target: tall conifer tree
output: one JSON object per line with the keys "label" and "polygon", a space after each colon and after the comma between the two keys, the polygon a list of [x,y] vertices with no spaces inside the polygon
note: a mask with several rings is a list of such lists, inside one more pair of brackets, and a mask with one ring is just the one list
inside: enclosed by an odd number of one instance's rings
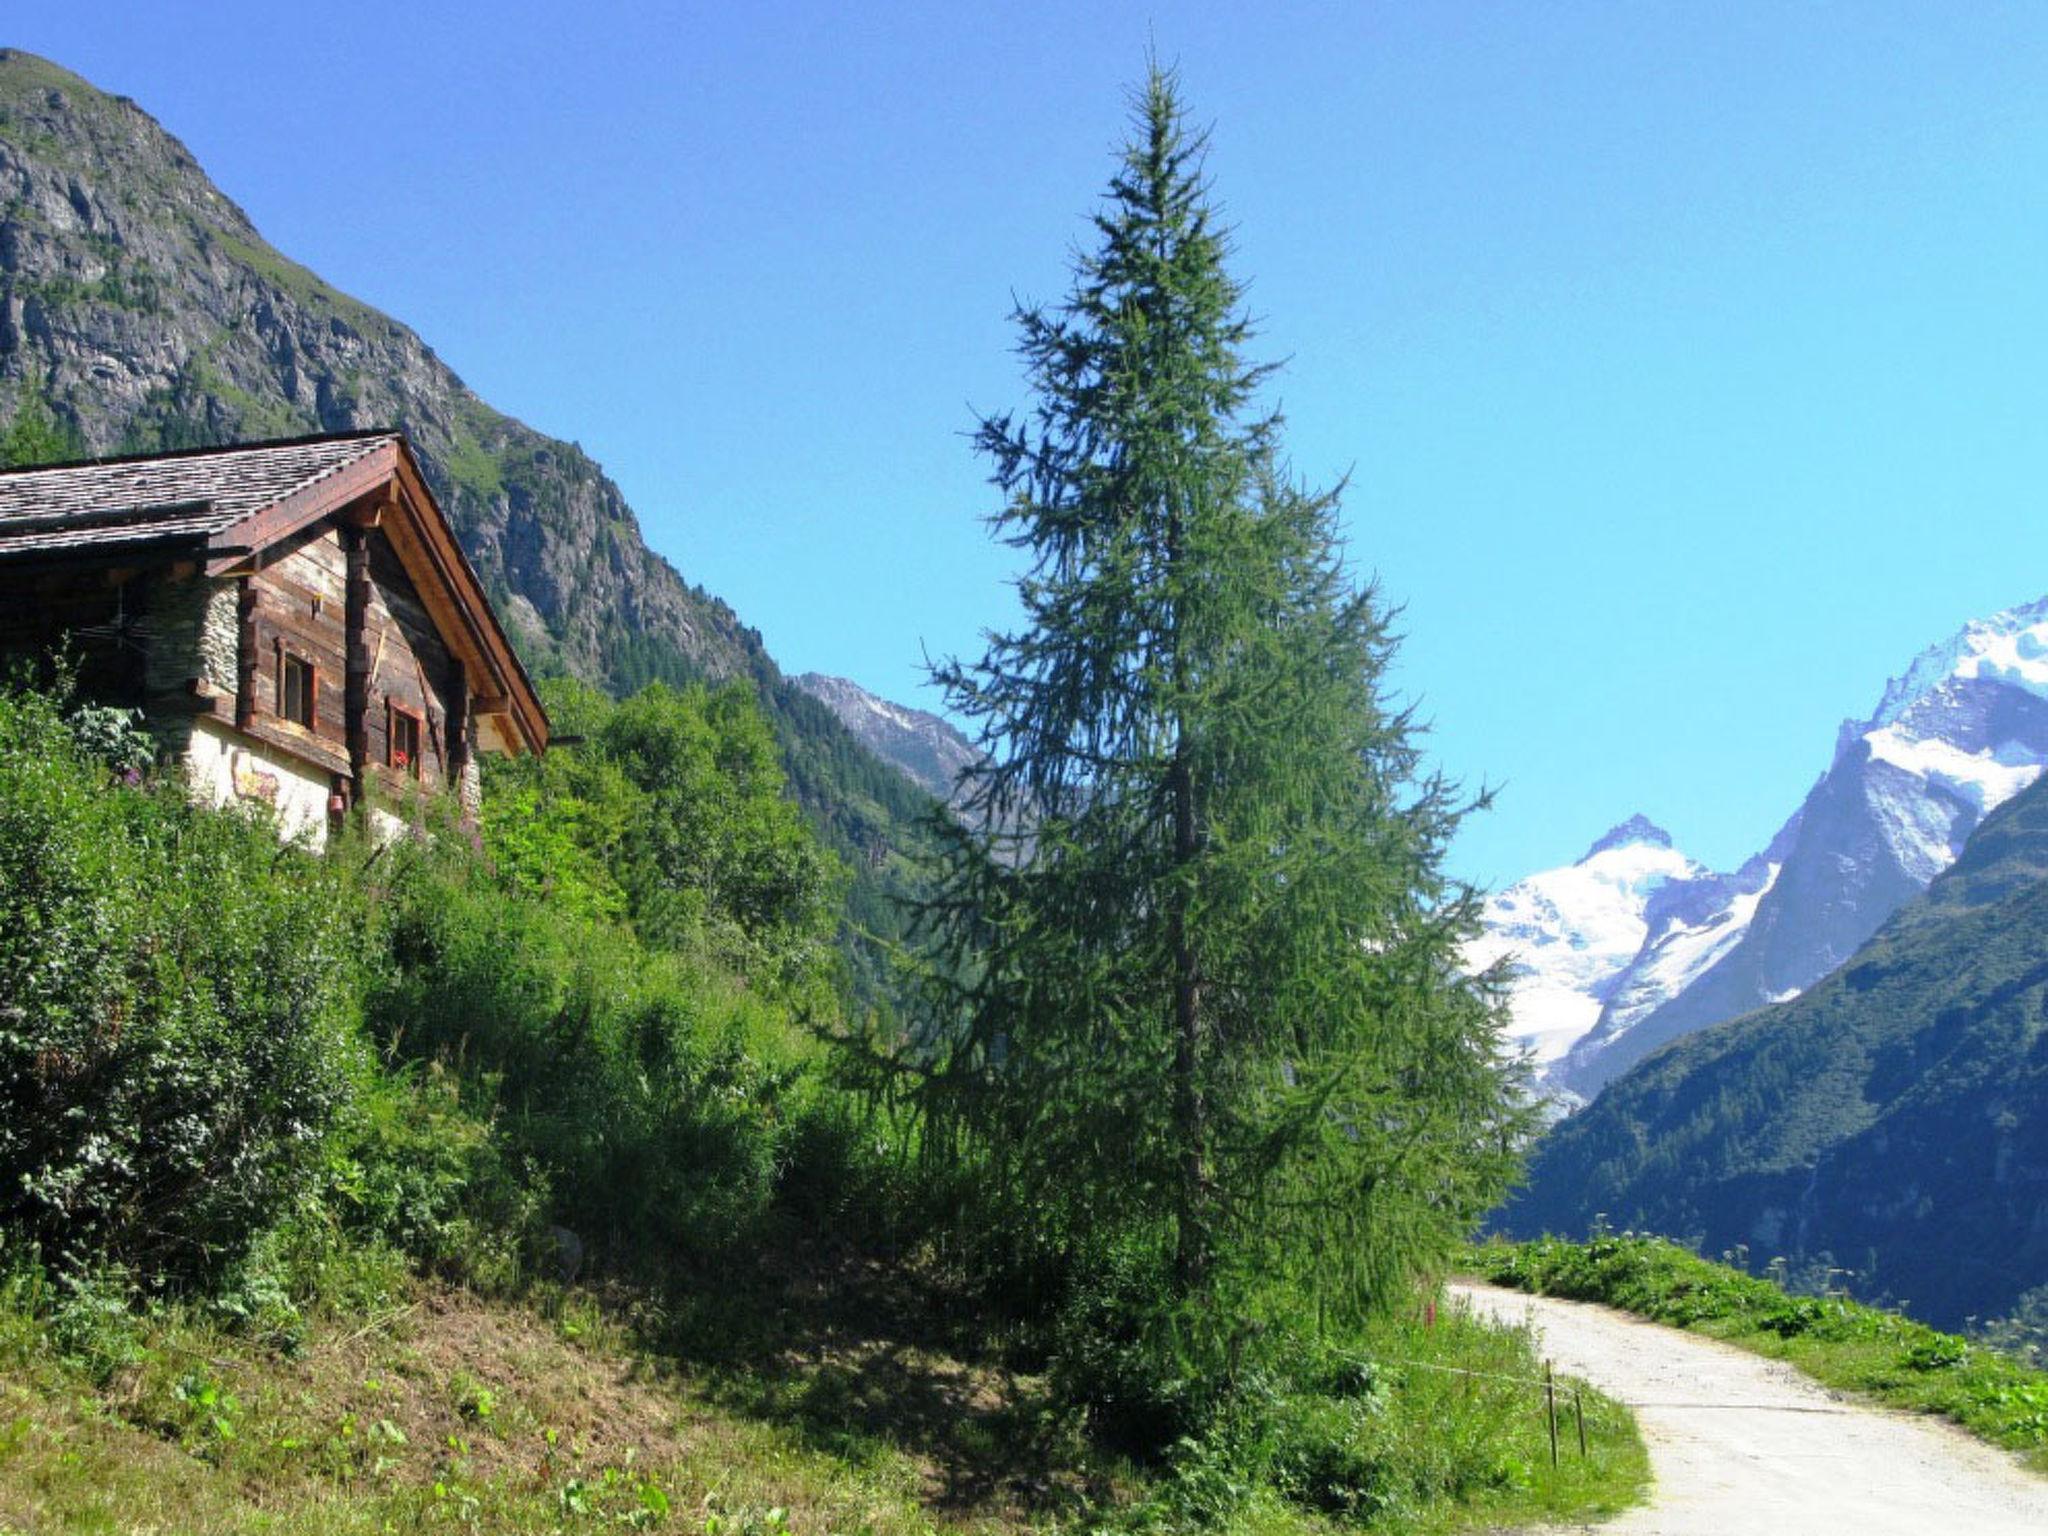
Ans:
{"label": "tall conifer tree", "polygon": [[1463,974],[1457,947],[1475,926],[1475,901],[1439,867],[1462,808],[1441,779],[1421,775],[1412,722],[1383,693],[1392,644],[1376,593],[1353,587],[1340,559],[1336,493],[1301,489],[1280,462],[1279,418],[1257,404],[1268,370],[1244,358],[1251,332],[1202,170],[1206,139],[1188,129],[1172,77],[1154,69],[1136,104],[1134,129],[1063,304],[1016,312],[1034,407],[981,420],[977,442],[1006,501],[994,527],[1027,557],[1021,629],[991,636],[981,661],[936,668],[953,710],[977,723],[990,760],[974,774],[969,822],[986,830],[952,835],[928,917],[938,948],[932,1025],[898,1062],[922,1118],[926,1155],[973,1168],[981,1213],[1024,1281],[1058,1285],[1105,1263],[1140,1274],[1158,1336],[1217,1360],[1250,1312],[1313,1303],[1321,1314],[1362,1312],[1445,1251],[1505,1190],[1520,1122],[1502,1058],[1493,991]]}

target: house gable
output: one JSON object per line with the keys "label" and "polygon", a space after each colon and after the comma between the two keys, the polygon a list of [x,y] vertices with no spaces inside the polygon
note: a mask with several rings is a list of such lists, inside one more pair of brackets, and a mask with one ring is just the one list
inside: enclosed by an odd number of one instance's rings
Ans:
{"label": "house gable", "polygon": [[290,792],[305,818],[375,793],[458,788],[472,801],[477,746],[514,753],[544,750],[549,726],[537,696],[402,436],[368,433],[0,473],[0,651],[46,647],[59,633],[73,638],[91,692],[144,709],[156,734],[226,792],[269,799]]}

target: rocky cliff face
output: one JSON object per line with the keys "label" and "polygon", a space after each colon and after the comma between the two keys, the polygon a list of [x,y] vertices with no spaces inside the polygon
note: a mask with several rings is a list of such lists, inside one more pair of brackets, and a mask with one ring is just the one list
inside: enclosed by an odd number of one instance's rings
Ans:
{"label": "rocky cliff face", "polygon": [[913,815],[919,796],[850,740],[830,715],[791,687],[732,609],[690,585],[645,545],[632,510],[598,465],[575,444],[548,437],[484,404],[410,328],[339,292],[271,247],[179,143],[138,106],[21,50],[0,50],[0,422],[12,418],[26,390],[39,390],[95,455],[378,426],[406,431],[447,514],[530,666],[563,668],[622,690],[653,680],[752,678],[776,720],[798,789],[838,843],[867,866],[887,857],[898,817]]}
{"label": "rocky cliff face", "polygon": [[793,679],[798,686],[825,704],[858,740],[882,759],[898,768],[933,796],[958,808],[961,773],[981,759],[981,754],[962,733],[939,716],[882,699],[848,680],[817,673],[804,673]]}

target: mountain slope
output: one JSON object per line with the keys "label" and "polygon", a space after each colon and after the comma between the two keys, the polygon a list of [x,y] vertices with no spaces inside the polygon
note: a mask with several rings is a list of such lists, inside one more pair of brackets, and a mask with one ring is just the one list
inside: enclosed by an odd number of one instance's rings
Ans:
{"label": "mountain slope", "polygon": [[402,427],[527,662],[538,671],[567,670],[623,692],[649,681],[751,679],[772,714],[798,796],[869,884],[909,839],[926,797],[856,742],[829,710],[784,678],[751,628],[648,549],[622,493],[578,445],[548,437],[484,404],[411,329],[338,291],[272,248],[180,144],[143,111],[36,56],[0,49],[0,379],[0,416],[12,418],[24,389],[39,390],[94,454],[377,426]]}
{"label": "mountain slope", "polygon": [[1910,1300],[1914,1313],[1940,1325],[2011,1311],[2025,1292],[2048,1282],[2048,783],[2038,783],[1988,816],[1955,864],[1898,913],[1841,969],[1801,997],[1685,1039],[1608,1085],[1590,1107],[1553,1128],[1536,1150],[1527,1187],[1502,1214],[1501,1225],[1519,1234],[1584,1231],[1598,1214],[1615,1226],[1666,1232],[1715,1251],[1748,1244],[1754,1263],[1769,1257],[1854,1268],[1866,1293]]}
{"label": "mountain slope", "polygon": [[1693,930],[1687,945],[1711,947],[1671,972],[1651,950],[1673,938],[1653,938],[1635,971],[1651,985],[1615,984],[1603,1002],[1599,1019],[1550,1070],[1551,1080],[1589,1098],[1615,1076],[1671,1040],[1802,991],[1837,967],[1952,861],[1985,815],[2032,782],[2048,763],[2048,598],[1974,622],[1919,656],[1886,690],[1872,716],[1842,725],[1830,767],[1768,849],[1728,877],[1725,892],[1689,894],[1716,926]]}
{"label": "mountain slope", "polygon": [[983,756],[964,734],[938,715],[882,699],[849,680],[814,672],[797,675],[794,683],[829,707],[843,726],[880,758],[896,767],[934,797],[957,806],[961,774]]}

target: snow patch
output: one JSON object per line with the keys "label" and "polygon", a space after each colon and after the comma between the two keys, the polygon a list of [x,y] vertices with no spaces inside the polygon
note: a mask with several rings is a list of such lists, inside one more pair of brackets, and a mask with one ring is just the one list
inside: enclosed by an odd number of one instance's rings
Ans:
{"label": "snow patch", "polygon": [[1496,894],[1484,907],[1485,932],[1466,946],[1466,963],[1476,971],[1506,960],[1509,967],[1510,1037],[1540,1065],[1556,1060],[1597,1024],[1610,989],[1640,951],[1649,933],[1648,909],[1654,896],[1674,881],[1690,881],[1708,874],[1706,868],[1669,845],[1668,835],[1653,827],[1654,839],[1616,842],[1610,833],[1579,863],[1535,874]]}
{"label": "snow patch", "polygon": [[1861,726],[1864,732],[1896,723],[1915,702],[1933,692],[1951,678],[1979,678],[2006,683],[2048,699],[2048,596],[1966,624],[1954,635],[1922,652],[1903,674],[1889,682],[1874,715]]}
{"label": "snow patch", "polygon": [[1969,804],[1980,819],[2031,784],[2043,771],[2039,755],[2018,742],[2001,743],[1999,747],[1972,753],[1938,737],[1917,738],[1891,725],[1866,734],[1874,760],[1891,764],[1927,784],[1945,789]]}

